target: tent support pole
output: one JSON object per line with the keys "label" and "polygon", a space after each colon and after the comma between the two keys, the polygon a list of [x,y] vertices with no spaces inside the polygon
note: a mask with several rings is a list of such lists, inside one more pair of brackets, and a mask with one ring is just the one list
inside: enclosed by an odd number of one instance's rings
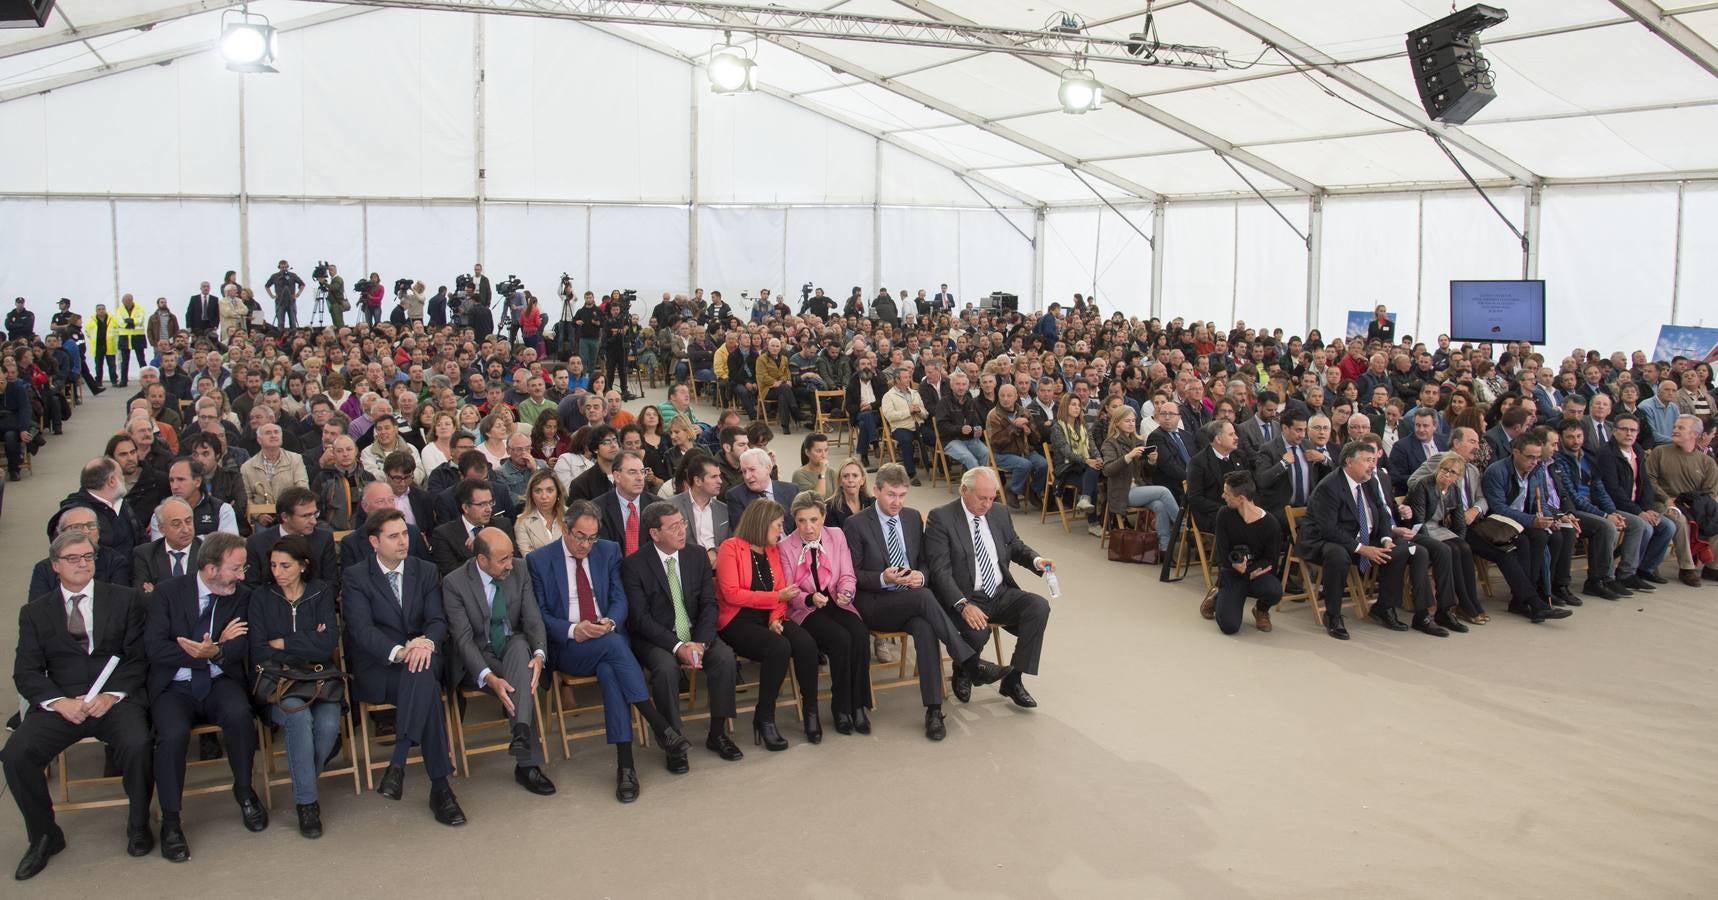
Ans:
{"label": "tent support pole", "polygon": [[1320,319],[1320,309],[1323,203],[1325,197],[1321,194],[1315,194],[1309,198],[1308,258],[1306,298],[1306,333],[1317,326]]}
{"label": "tent support pole", "polygon": [[1151,317],[1161,319],[1164,313],[1163,306],[1163,277],[1165,240],[1166,232],[1165,226],[1167,201],[1160,197],[1154,202],[1152,210],[1152,256],[1150,298]]}

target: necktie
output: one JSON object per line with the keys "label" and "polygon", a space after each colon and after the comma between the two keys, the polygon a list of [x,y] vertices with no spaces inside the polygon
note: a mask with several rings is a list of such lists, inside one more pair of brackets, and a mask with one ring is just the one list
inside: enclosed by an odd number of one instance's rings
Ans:
{"label": "necktie", "polygon": [[[191,667],[191,692],[194,699],[200,701],[206,698],[210,692],[212,683],[209,666],[206,662],[203,666]],[[201,598],[208,604],[199,608],[199,624],[202,619],[202,614],[206,611],[209,615],[209,628],[205,631],[213,637],[213,629],[214,609],[216,602],[212,594]]]}
{"label": "necktie", "polygon": [[397,571],[392,571],[387,573],[390,588],[394,595],[397,603],[403,608],[403,594],[401,584],[400,573]]}
{"label": "necktie", "polygon": [[1181,458],[1185,467],[1190,461],[1190,457],[1178,431],[1171,431],[1170,438]]}
{"label": "necktie", "polygon": [[89,653],[90,645],[87,627],[81,607],[81,602],[86,595],[81,593],[70,596],[70,606],[67,613],[67,628],[73,639],[85,653]]}
{"label": "necktie", "polygon": [[575,560],[573,564],[575,568],[579,621],[590,621],[595,622],[598,618],[594,601],[594,594],[592,585],[581,561]]}
{"label": "necktie", "polygon": [[1601,445],[1607,442],[1608,439],[1604,423],[1602,422],[1595,422],[1598,439]]}
{"label": "necktie", "polygon": [[499,654],[505,646],[507,637],[506,626],[506,598],[499,582],[493,580],[490,585],[491,591],[490,601],[489,636],[492,651]]}
{"label": "necktie", "polygon": [[[1366,500],[1364,494],[1364,485],[1356,487],[1354,496],[1358,522],[1358,538],[1361,545],[1368,544],[1370,535],[1370,527]],[[1365,571],[1369,566],[1369,561],[1362,556],[1358,563],[1360,570]]]}
{"label": "necktie", "polygon": [[635,501],[627,501],[625,514],[626,518],[624,538],[624,549],[626,554],[630,555],[638,550],[639,538],[639,524]]}
{"label": "necktie", "polygon": [[1304,482],[1304,474],[1302,468],[1303,458],[1299,446],[1292,446],[1291,451],[1293,458],[1291,465],[1292,489],[1291,506],[1304,506],[1306,502]]}
{"label": "necktie", "polygon": [[684,606],[683,597],[683,587],[677,571],[677,557],[669,557],[664,562],[672,603],[674,618],[674,630],[678,641],[687,642],[691,640],[691,625],[688,613]]}
{"label": "necktie", "polygon": [[994,596],[996,585],[996,576],[993,563],[979,532],[984,526],[983,520],[977,516],[973,516],[973,537],[979,592],[986,597]]}
{"label": "necktie", "polygon": [[[898,518],[890,518],[886,542],[890,560],[891,567],[898,568],[907,568],[907,561],[904,547],[898,528]],[[904,589],[898,584],[889,585],[890,590],[900,590]]]}
{"label": "necktie", "polygon": [[1271,427],[1271,423],[1267,421],[1261,421],[1261,431],[1263,436],[1263,440],[1267,442],[1273,438]]}
{"label": "necktie", "polygon": [[169,551],[169,555],[172,557],[171,572],[172,576],[180,576],[184,574],[184,569],[183,564],[186,551]]}

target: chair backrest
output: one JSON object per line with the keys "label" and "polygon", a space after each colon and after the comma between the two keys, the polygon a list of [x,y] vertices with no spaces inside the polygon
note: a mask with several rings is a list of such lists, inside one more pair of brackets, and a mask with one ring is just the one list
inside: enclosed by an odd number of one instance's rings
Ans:
{"label": "chair backrest", "polygon": [[1305,506],[1290,506],[1285,508],[1285,512],[1288,525],[1291,549],[1296,539],[1299,520],[1308,513]]}

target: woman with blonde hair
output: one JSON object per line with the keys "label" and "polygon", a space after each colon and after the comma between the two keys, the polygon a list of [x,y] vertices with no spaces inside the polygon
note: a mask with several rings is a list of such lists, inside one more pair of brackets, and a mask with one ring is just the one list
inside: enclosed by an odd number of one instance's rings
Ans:
{"label": "woman with blonde hair", "polygon": [[837,470],[834,481],[834,491],[828,502],[826,515],[829,526],[839,528],[851,517],[874,505],[875,501],[868,489],[864,464],[857,458],[849,457]]}
{"label": "woman with blonde hair", "polygon": [[563,532],[562,518],[566,508],[566,492],[559,479],[551,469],[541,468],[534,471],[528,480],[514,527],[518,555],[524,556],[536,549],[561,539]]}

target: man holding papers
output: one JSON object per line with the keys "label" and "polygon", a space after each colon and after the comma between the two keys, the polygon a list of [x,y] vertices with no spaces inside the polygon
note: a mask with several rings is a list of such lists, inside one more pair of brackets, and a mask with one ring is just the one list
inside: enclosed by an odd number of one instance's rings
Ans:
{"label": "man holding papers", "polygon": [[126,847],[129,856],[146,856],[153,848],[155,840],[148,824],[152,785],[150,779],[152,744],[144,695],[147,662],[144,650],[145,610],[131,589],[92,580],[97,547],[81,530],[57,535],[50,548],[50,563],[58,581],[53,590],[32,599],[21,609],[14,681],[30,709],[0,752],[8,788],[17,802],[27,830],[28,847],[14,875],[19,881],[35,876],[67,845],[65,835],[56,824],[45,768],[62,751],[85,737],[96,737],[113,749],[130,803]]}

